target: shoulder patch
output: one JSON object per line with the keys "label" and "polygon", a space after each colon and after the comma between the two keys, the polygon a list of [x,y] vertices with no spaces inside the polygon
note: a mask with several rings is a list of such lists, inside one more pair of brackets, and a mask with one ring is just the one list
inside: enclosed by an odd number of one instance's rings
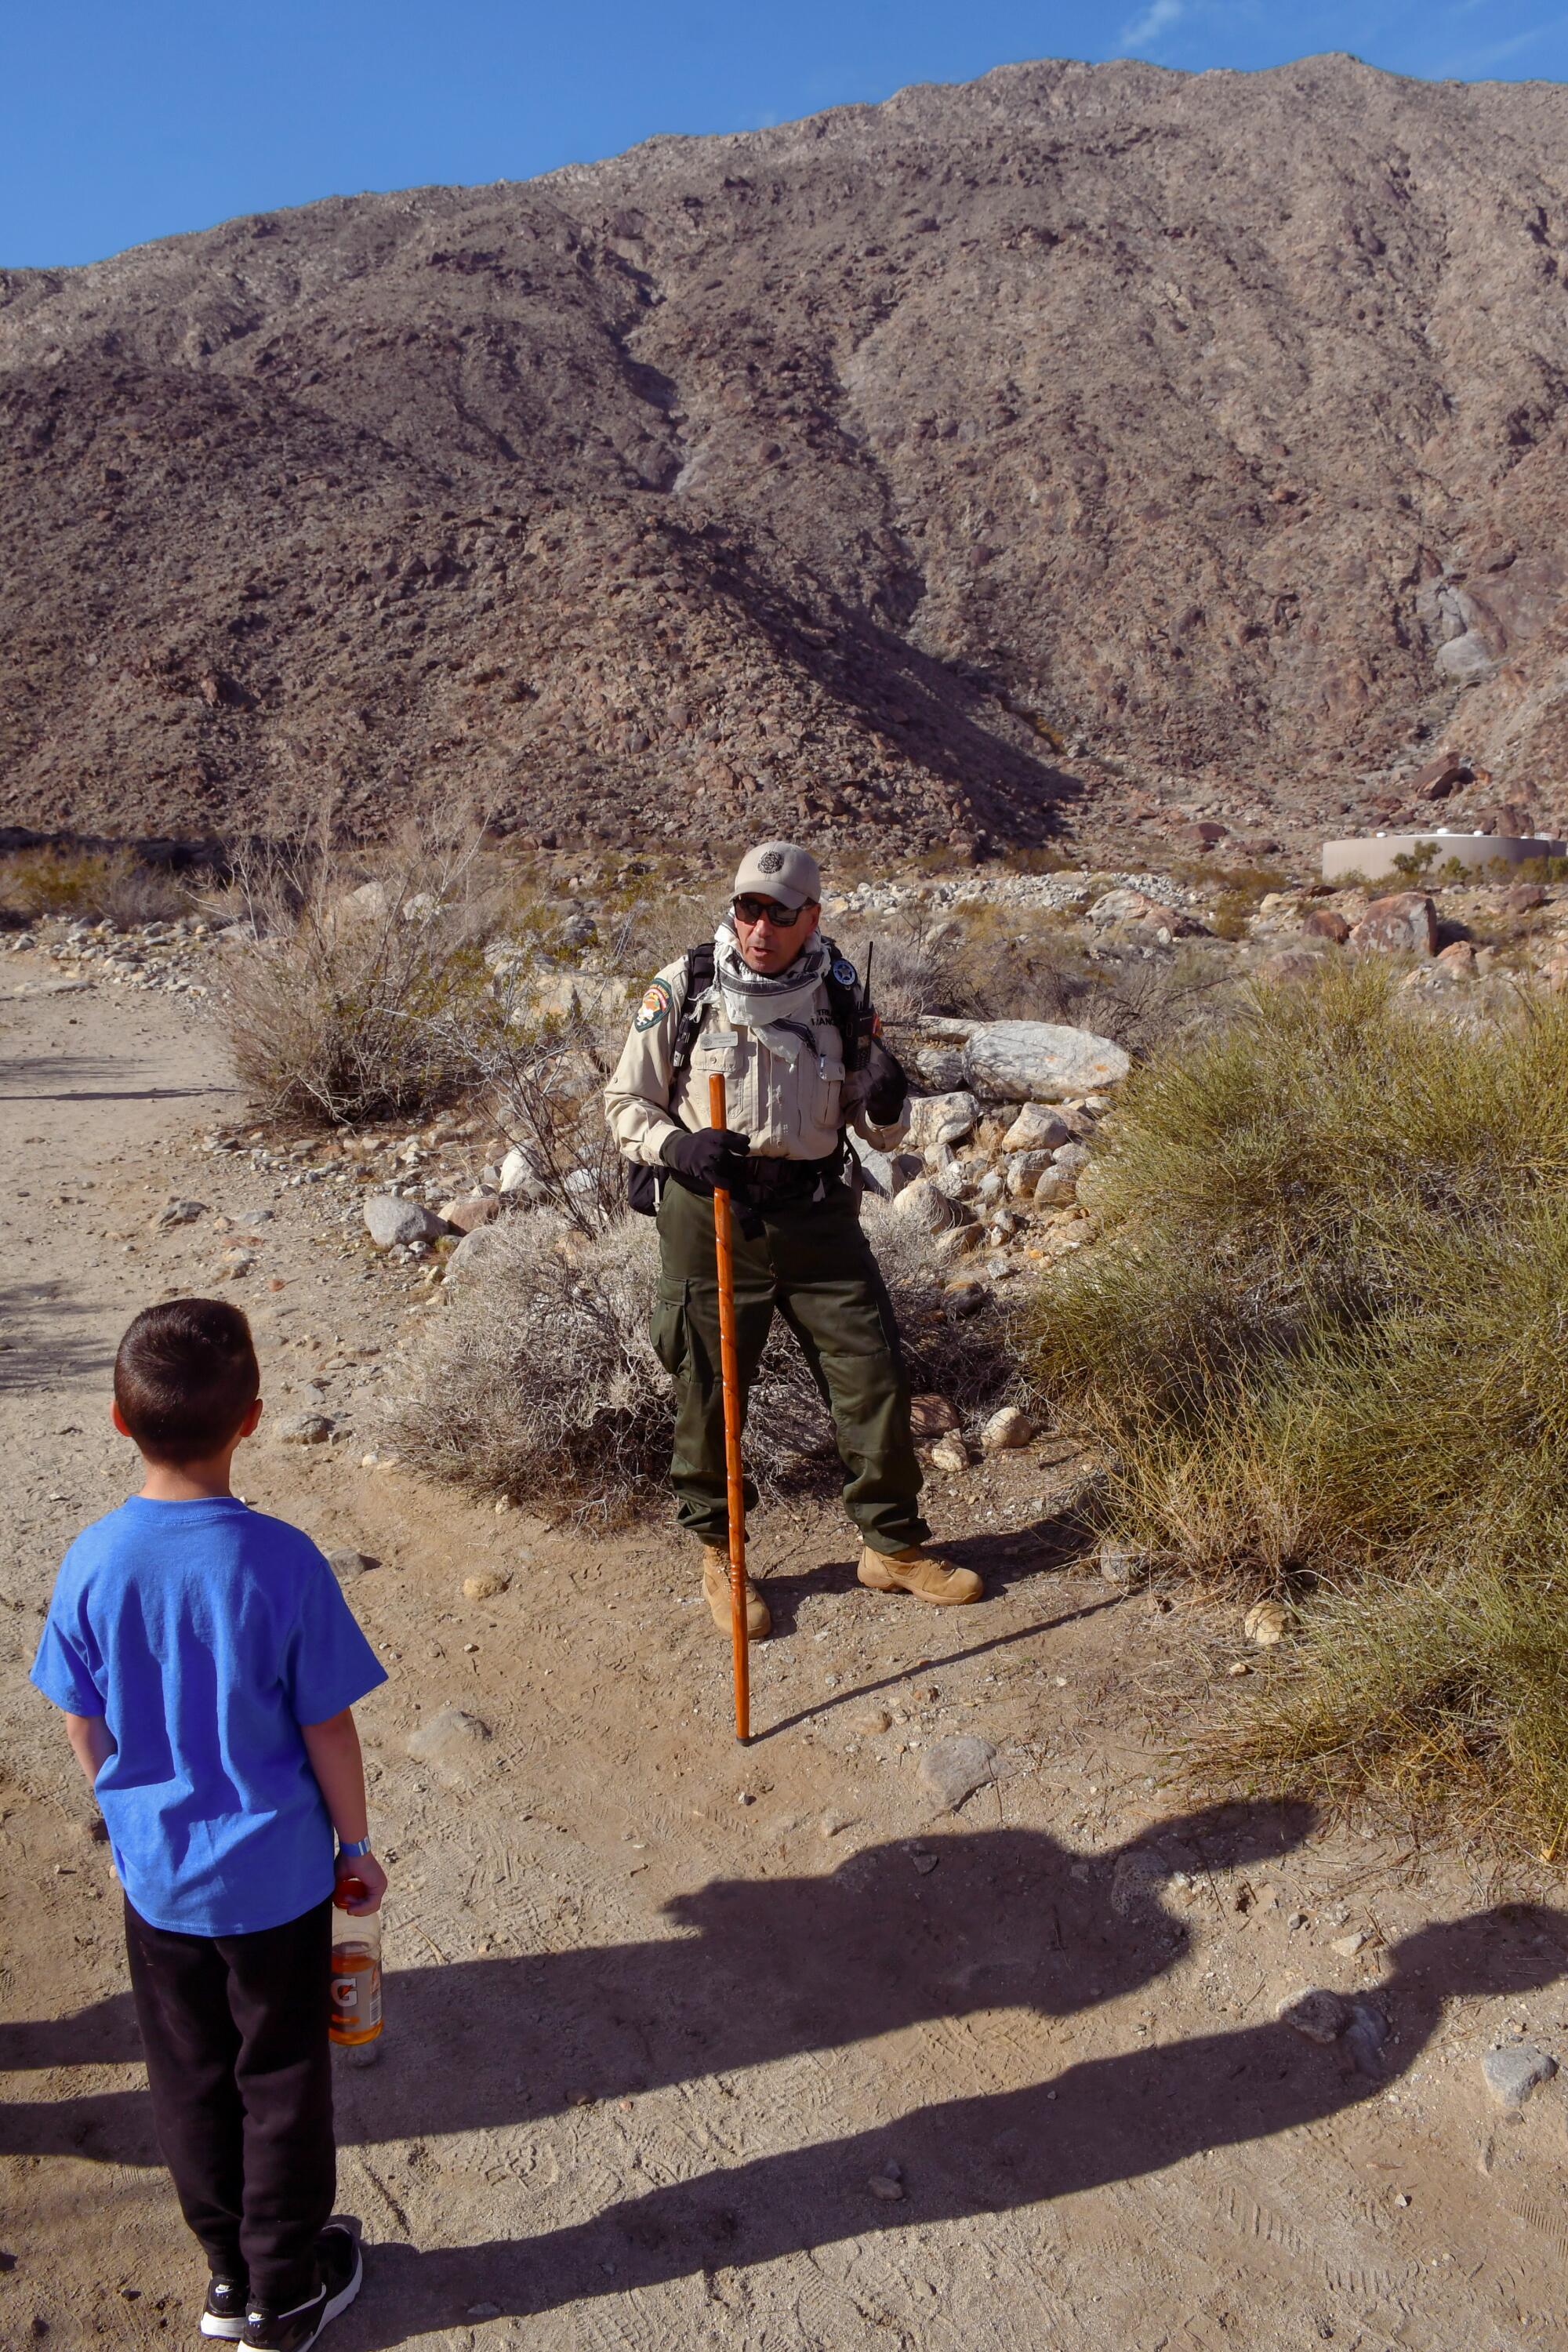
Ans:
{"label": "shoulder patch", "polygon": [[831,966],[831,976],[840,986],[852,987],[858,983],[858,973],[853,964],[844,958],[837,958]]}
{"label": "shoulder patch", "polygon": [[669,984],[662,979],[656,979],[647,988],[634,1023],[636,1032],[647,1032],[666,1018],[671,1009],[673,999]]}

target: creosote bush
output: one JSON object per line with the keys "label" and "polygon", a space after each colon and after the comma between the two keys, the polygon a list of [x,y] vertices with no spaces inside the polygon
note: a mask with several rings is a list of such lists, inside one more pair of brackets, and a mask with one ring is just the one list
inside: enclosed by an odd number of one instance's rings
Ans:
{"label": "creosote bush", "polygon": [[1568,1727],[1559,1659],[1568,1653],[1568,1577],[1562,1549],[1568,1476],[1568,1010],[1555,998],[1521,1003],[1504,1025],[1462,1027],[1401,997],[1383,966],[1356,958],[1305,982],[1258,991],[1240,1018],[1134,1074],[1079,1192],[1101,1219],[1101,1244],[1041,1287],[1030,1338],[1034,1379],[1056,1410],[1106,1442],[1118,1534],[1169,1566],[1254,1590],[1282,1586],[1302,1600],[1301,1637],[1268,1667],[1264,1701],[1214,1751],[1228,1770],[1251,1783],[1504,1802],[1545,1844],[1568,1810]]}
{"label": "creosote bush", "polygon": [[192,911],[192,891],[168,868],[145,863],[127,848],[96,849],[48,846],[15,852],[0,860],[0,921],[23,922],[53,917],[108,922],[121,928],[176,919]]}
{"label": "creosote bush", "polygon": [[[468,1489],[615,1524],[642,1507],[665,1506],[673,1418],[669,1381],[653,1350],[648,1326],[659,1253],[652,1219],[622,1214],[586,1235],[547,1207],[514,1215],[487,1232],[471,1272],[459,1268],[398,1428],[399,1444],[415,1466]],[[914,1387],[939,1387],[963,1410],[977,1411],[997,1400],[1016,1374],[999,1316],[990,1314],[953,1324],[940,1305],[943,1276],[928,1261],[922,1242],[878,1204],[867,1204],[868,1224],[899,1316]],[[841,1475],[826,1415],[797,1346],[781,1321],[775,1326],[751,1397],[745,1447],[748,1468],[763,1492],[834,1486]]]}

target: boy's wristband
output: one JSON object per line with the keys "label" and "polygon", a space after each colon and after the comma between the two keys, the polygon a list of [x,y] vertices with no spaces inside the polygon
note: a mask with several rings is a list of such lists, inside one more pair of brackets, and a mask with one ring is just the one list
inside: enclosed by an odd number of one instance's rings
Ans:
{"label": "boy's wristband", "polygon": [[363,1839],[353,1842],[344,1842],[340,1840],[337,1850],[341,1857],[355,1860],[362,1858],[372,1851],[372,1840],[368,1832]]}

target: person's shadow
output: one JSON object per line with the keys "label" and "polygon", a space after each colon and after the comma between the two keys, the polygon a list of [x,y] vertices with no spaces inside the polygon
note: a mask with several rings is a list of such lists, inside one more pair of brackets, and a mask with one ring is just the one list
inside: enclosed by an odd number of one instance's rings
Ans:
{"label": "person's shadow", "polygon": [[[1185,1949],[1188,1932],[1162,1899],[1170,1874],[1268,1862],[1300,1843],[1311,1823],[1307,1809],[1237,1805],[1172,1820],[1110,1855],[1079,1855],[1037,1831],[958,1832],[865,1850],[826,1877],[719,1881],[667,1906],[685,1937],[396,1971],[388,1980],[389,2049],[380,2068],[349,2078],[339,2137],[353,2144],[507,2126],[578,2104],[848,2045],[926,2021],[1007,2006],[1038,2021],[1038,2078],[1022,2089],[922,2105],[912,2076],[908,2112],[840,2140],[762,2158],[633,2199],[576,2227],[424,2253],[403,2244],[378,2245],[361,2307],[344,2326],[345,2352],[367,2352],[450,2324],[479,2299],[522,2315],[728,2264],[756,2263],[854,2236],[1031,2203],[1162,2168],[1189,2155],[1309,2124],[1376,2094],[1426,2046],[1447,1997],[1540,1988],[1564,1972],[1568,1914],[1498,1911],[1419,1931],[1393,1949],[1389,1979],[1352,2034],[1320,2048],[1284,2021],[1082,2062],[1051,2073],[1067,2037],[1047,2023],[1153,1982]],[[156,2163],[144,2094],[117,2091],[0,2108],[0,2152]],[[121,1995],[69,2019],[0,2028],[0,2069],[50,2068],[139,2055],[128,1999]],[[892,2158],[902,2168],[902,2200],[884,2202],[868,2186]]]}
{"label": "person's shadow", "polygon": [[[1425,1927],[1394,1946],[1376,2006],[1391,2032],[1383,2059],[1363,2071],[1338,2044],[1318,2046],[1284,2020],[1085,2062],[1024,2089],[919,2106],[855,2136],[743,2163],[624,2201],[592,2221],[532,2237],[494,2240],[426,2253],[395,2243],[377,2246],[363,2306],[345,2336],[345,2352],[383,2352],[421,2330],[448,2325],[478,2297],[508,2315],[534,2315],[594,2297],[646,2288],[717,2267],[754,2264],[853,2238],[1030,2205],[1159,2171],[1188,2157],[1310,2125],[1380,2094],[1426,2046],[1448,1997],[1535,1990],[1563,1974],[1568,1950],[1568,1914],[1538,1912],[1521,1927],[1504,1909]],[[882,2202],[870,2187],[894,2159],[903,2199]]]}
{"label": "person's shadow", "polygon": [[[1300,1843],[1312,1821],[1308,1808],[1234,1804],[1166,1821],[1124,1849],[1089,1858],[1034,1830],[963,1832],[862,1850],[827,1875],[721,1880],[668,1902],[665,1914],[688,1934],[644,1942],[399,1969],[387,1975],[387,2063],[355,2078],[342,2137],[366,2142],[502,2126],[580,2104],[858,2042],[920,2022],[1005,2006],[1059,2018],[1154,1979],[1185,1949],[1188,1931],[1157,1900],[1170,1873],[1273,1860]],[[109,2162],[157,2161],[145,2093],[121,2091],[0,2106],[0,2153],[69,2154]],[[141,2051],[128,1993],[56,2021],[0,2025],[0,2072],[139,2059]]]}

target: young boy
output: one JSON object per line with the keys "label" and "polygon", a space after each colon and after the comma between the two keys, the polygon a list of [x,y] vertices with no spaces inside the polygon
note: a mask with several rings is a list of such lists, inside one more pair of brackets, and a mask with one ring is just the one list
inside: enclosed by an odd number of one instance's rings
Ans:
{"label": "young boy", "polygon": [[262,1416],[258,1362],[246,1317],[226,1302],[186,1297],[146,1308],[125,1332],[115,1360],[113,1425],[138,1445],[147,1469],[141,1493],[89,1528],[68,1549],[57,1582],[31,1679],[65,1714],[68,1738],[100,1805],[124,1898],[129,1967],[160,2146],[212,2273],[201,2332],[269,2352],[303,2352],[359,2291],[362,2258],[353,2234],[328,2222],[336,2187],[328,2027],[332,1891],[339,1878],[363,1882],[350,1912],[374,1912],[387,1883],[368,1843],[363,1768],[351,1706],[385,1678],[320,1551],[295,1528],[249,1509],[230,1492],[231,1458]]}

